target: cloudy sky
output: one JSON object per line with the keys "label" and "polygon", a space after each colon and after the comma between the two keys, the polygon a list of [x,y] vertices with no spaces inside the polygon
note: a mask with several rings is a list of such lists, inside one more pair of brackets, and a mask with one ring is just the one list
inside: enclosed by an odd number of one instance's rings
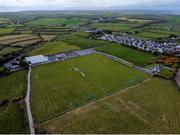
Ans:
{"label": "cloudy sky", "polygon": [[165,10],[180,10],[180,0],[0,0],[0,11],[10,11],[29,10],[63,10],[68,9],[66,10],[76,9],[80,9],[84,10],[95,9],[120,9],[118,10],[125,9],[149,9],[147,10],[151,9],[158,10],[156,9]]}

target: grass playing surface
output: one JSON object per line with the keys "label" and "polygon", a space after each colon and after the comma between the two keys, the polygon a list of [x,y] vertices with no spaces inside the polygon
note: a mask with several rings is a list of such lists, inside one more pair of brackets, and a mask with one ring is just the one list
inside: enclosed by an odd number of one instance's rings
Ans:
{"label": "grass playing surface", "polygon": [[102,96],[112,92],[120,90],[131,85],[135,83],[143,80],[149,77],[149,75],[145,74],[114,61],[111,60],[101,55],[97,54],[93,54],[91,55],[85,56],[68,60],[61,63],[56,63],[45,65],[38,67],[33,70],[32,81],[32,96],[31,101],[33,113],[36,122],[39,122],[55,116],[59,113],[62,113],[68,110],[96,99]]}

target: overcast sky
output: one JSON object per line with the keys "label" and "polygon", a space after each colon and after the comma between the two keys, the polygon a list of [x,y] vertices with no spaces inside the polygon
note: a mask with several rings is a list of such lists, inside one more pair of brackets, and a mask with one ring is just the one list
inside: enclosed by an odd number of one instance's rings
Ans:
{"label": "overcast sky", "polygon": [[66,10],[75,9],[81,9],[86,10],[93,9],[117,9],[121,10],[122,9],[149,9],[147,10],[151,9],[158,10],[156,9],[165,10],[180,10],[180,0],[0,0],[0,11],[10,11],[29,10],[61,10],[68,9]]}

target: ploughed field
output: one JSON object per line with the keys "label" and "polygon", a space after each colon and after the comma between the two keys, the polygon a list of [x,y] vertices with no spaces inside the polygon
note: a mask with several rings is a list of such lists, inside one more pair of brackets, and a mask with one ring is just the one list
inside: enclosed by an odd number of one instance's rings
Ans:
{"label": "ploughed field", "polygon": [[38,132],[55,133],[112,133],[116,134],[121,133],[141,133],[145,134],[154,133],[152,134],[159,133],[163,134],[168,133],[180,133],[180,94],[177,88],[173,82],[166,80],[158,78],[152,78],[134,86],[106,97],[102,99],[86,105],[71,111],[60,116],[45,122],[38,125]]}
{"label": "ploughed field", "polygon": [[142,81],[150,77],[149,75],[140,72],[117,62],[109,59],[97,53],[89,55],[71,59],[60,63],[54,63],[37,67],[33,69],[32,78],[32,93],[31,102],[33,114],[36,123],[42,122],[57,116],[69,110],[70,110],[94,100],[117,91]]}

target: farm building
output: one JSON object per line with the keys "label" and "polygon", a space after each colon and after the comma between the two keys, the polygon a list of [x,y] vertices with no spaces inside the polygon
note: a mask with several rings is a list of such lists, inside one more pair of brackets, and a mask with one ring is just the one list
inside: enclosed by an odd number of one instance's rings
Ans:
{"label": "farm building", "polygon": [[38,55],[36,56],[26,57],[25,60],[27,62],[30,64],[35,65],[46,63],[48,62],[48,57],[47,57],[43,55]]}

